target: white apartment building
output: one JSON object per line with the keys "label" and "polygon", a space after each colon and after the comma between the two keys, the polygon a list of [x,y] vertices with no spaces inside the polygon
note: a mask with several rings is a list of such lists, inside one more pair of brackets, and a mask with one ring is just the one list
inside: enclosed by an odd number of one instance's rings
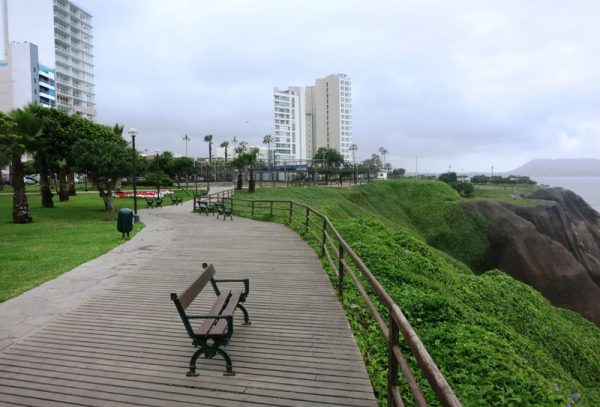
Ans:
{"label": "white apartment building", "polygon": [[35,104],[39,103],[47,107],[56,107],[56,101],[54,75],[53,70],[39,63],[38,56],[38,47],[31,43],[13,43],[5,47],[7,51],[4,61],[0,62],[0,111],[8,112],[16,108],[20,108],[30,104]]}
{"label": "white apartment building", "polygon": [[308,148],[305,117],[306,113],[306,100],[304,87],[290,87],[286,90],[280,90],[274,87],[274,127],[273,134],[274,144],[271,149],[271,154],[278,160],[301,160],[313,157],[307,157]]}
{"label": "white apartment building", "polygon": [[3,30],[5,34],[4,49],[8,47],[8,38],[14,41],[34,43],[38,45],[39,60],[52,69],[42,66],[42,81],[47,86],[54,82],[54,89],[44,86],[41,92],[48,91],[47,95],[54,98],[41,97],[38,101],[48,106],[54,106],[71,114],[77,114],[90,119],[96,116],[93,65],[93,55],[91,15],[69,0],[3,0]]}
{"label": "white apartment building", "polygon": [[276,159],[301,160],[312,158],[320,147],[332,148],[340,152],[346,160],[350,161],[352,156],[350,149],[352,142],[352,120],[351,79],[344,74],[332,74],[322,78],[317,78],[314,86],[298,87],[290,87],[286,90],[282,91],[277,88],[274,89],[274,129],[273,133],[275,140],[274,154]]}

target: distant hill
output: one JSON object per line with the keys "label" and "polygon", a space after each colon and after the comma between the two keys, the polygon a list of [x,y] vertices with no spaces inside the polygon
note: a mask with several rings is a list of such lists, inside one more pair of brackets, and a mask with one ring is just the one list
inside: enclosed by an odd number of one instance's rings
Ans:
{"label": "distant hill", "polygon": [[550,177],[565,177],[576,176],[580,177],[589,176],[600,176],[600,159],[583,158],[577,159],[535,159],[514,170],[510,171],[508,174],[527,176]]}

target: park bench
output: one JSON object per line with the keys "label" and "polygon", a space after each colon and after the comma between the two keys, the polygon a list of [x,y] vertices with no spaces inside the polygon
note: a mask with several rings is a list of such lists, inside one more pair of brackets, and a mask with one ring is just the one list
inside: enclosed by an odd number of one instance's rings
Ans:
{"label": "park bench", "polygon": [[232,215],[232,209],[227,207],[222,203],[215,203],[215,208],[217,212],[217,219],[219,219],[219,216],[223,216],[223,217],[224,222],[228,216],[232,220],[233,220]]}
{"label": "park bench", "polygon": [[147,208],[153,208],[154,206],[154,199],[152,198],[144,197],[145,200],[147,205]]}
{"label": "park bench", "polygon": [[154,203],[156,208],[162,208],[162,202],[163,198],[158,197],[154,199]]}
{"label": "park bench", "polygon": [[170,197],[172,205],[174,205],[176,206],[183,203],[183,202],[182,198],[177,196],[173,194],[169,195],[168,196]]}
{"label": "park bench", "polygon": [[[222,348],[228,344],[233,334],[233,313],[237,307],[243,312],[244,320],[243,325],[250,325],[249,317],[247,311],[242,304],[246,301],[249,290],[249,279],[214,279],[215,271],[214,266],[203,263],[203,270],[198,278],[179,296],[175,293],[171,293],[171,298],[174,302],[188,334],[193,341],[193,345],[200,348],[192,355],[187,376],[199,376],[196,372],[196,361],[202,353],[205,358],[212,359],[217,353],[225,359],[226,367],[225,376],[234,376],[231,359]],[[209,281],[217,297],[210,311],[205,315],[188,314],[186,310],[207,284]],[[219,288],[217,283],[233,283],[244,283],[244,288],[227,289]],[[191,322],[196,319],[202,320],[201,324],[193,326]]]}

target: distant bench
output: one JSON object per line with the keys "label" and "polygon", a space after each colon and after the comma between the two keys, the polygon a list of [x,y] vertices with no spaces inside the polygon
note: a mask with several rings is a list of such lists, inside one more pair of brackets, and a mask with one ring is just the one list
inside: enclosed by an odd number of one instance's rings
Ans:
{"label": "distant bench", "polygon": [[[230,357],[222,348],[228,344],[233,334],[233,313],[237,307],[243,312],[244,320],[244,325],[250,325],[249,316],[243,305],[249,292],[249,279],[214,279],[215,271],[214,266],[203,263],[203,270],[198,278],[179,296],[175,292],[170,295],[175,304],[189,337],[193,340],[193,345],[200,348],[192,355],[187,376],[199,376],[196,372],[196,361],[202,353],[205,358],[211,359],[218,353],[225,359],[226,365],[225,377],[235,375]],[[206,285],[209,281],[217,297],[208,314],[202,315],[187,314],[186,310]],[[231,282],[243,283],[245,288],[225,289],[219,289],[217,283],[228,283]],[[194,330],[190,321],[194,319],[204,319],[200,327]]]}

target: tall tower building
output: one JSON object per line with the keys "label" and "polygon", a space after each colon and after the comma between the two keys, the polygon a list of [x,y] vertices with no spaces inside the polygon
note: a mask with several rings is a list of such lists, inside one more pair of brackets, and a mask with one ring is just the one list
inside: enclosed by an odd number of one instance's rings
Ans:
{"label": "tall tower building", "polygon": [[7,40],[36,44],[39,52],[39,61],[44,63],[36,69],[44,86],[40,86],[40,91],[46,94],[37,101],[48,106],[54,106],[69,113],[92,119],[96,116],[95,104],[91,15],[69,0],[3,0],[9,7],[3,7],[3,32],[6,38],[4,42],[4,54],[8,55],[10,46]]}
{"label": "tall tower building", "polygon": [[348,162],[351,158],[350,146],[352,142],[352,113],[351,90],[351,80],[344,74],[333,74],[317,79],[315,85],[308,87],[312,95],[310,110],[312,114],[312,135],[313,155],[320,147],[332,148],[339,151]]}
{"label": "tall tower building", "polygon": [[73,3],[68,0],[54,0],[54,37],[56,69],[57,108],[92,119],[96,116],[95,104],[93,64],[93,55],[91,15]]}
{"label": "tall tower building", "polygon": [[351,160],[352,124],[351,81],[345,74],[332,74],[322,78],[317,79],[315,85],[303,87],[290,87],[286,90],[282,91],[277,88],[274,89],[274,119],[275,153],[277,159],[311,159],[320,147],[332,148],[340,152],[345,160]]}

